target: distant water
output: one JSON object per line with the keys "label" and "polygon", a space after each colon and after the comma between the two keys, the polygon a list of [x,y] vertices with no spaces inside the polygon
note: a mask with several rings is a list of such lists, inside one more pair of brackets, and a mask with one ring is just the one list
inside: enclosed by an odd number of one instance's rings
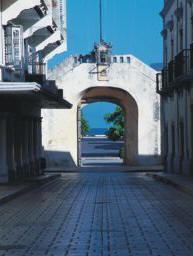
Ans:
{"label": "distant water", "polygon": [[91,128],[89,132],[87,134],[88,136],[101,135],[106,135],[106,134],[108,130],[107,128]]}

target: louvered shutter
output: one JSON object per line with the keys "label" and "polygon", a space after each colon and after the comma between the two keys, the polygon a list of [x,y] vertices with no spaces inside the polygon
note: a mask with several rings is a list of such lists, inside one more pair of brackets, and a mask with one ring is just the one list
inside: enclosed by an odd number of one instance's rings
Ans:
{"label": "louvered shutter", "polygon": [[13,66],[17,69],[18,69],[22,68],[23,60],[23,33],[22,26],[17,26],[9,25],[5,27],[5,59],[6,65]]}

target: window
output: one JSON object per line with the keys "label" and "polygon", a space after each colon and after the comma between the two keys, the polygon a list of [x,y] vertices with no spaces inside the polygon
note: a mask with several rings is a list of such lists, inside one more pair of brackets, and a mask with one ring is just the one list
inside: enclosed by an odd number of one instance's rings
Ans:
{"label": "window", "polygon": [[191,158],[193,158],[193,105],[191,105]]}
{"label": "window", "polygon": [[6,65],[13,66],[16,68],[22,68],[23,49],[23,43],[22,28],[21,26],[17,26],[9,25],[5,27],[5,61]]}
{"label": "window", "polygon": [[175,127],[173,123],[171,128],[172,136],[172,143],[171,154],[174,158],[175,154]]}
{"label": "window", "polygon": [[77,57],[74,57],[74,63],[77,64]]}
{"label": "window", "polygon": [[164,58],[164,63],[166,67],[167,65],[167,60],[168,62],[167,58],[168,54],[167,56],[167,47],[165,47]]}
{"label": "window", "polygon": [[180,51],[183,50],[183,29],[180,29],[179,34],[179,43]]}
{"label": "window", "polygon": [[193,43],[193,15],[191,18],[191,39]]}
{"label": "window", "polygon": [[184,155],[184,124],[181,120],[180,125],[180,140],[181,154],[182,158]]}
{"label": "window", "polygon": [[165,130],[165,156],[169,155],[168,154],[168,127],[166,127]]}
{"label": "window", "polygon": [[117,57],[113,57],[113,62],[116,63],[117,63]]}
{"label": "window", "polygon": [[130,63],[130,57],[127,57],[127,63]]}
{"label": "window", "polygon": [[124,63],[124,58],[122,57],[120,57],[120,63]]}
{"label": "window", "polygon": [[173,60],[174,56],[174,41],[172,37],[171,42],[171,60]]}
{"label": "window", "polygon": [[106,52],[101,52],[100,55],[100,59],[101,63],[105,63],[106,61],[106,56],[107,56]]}

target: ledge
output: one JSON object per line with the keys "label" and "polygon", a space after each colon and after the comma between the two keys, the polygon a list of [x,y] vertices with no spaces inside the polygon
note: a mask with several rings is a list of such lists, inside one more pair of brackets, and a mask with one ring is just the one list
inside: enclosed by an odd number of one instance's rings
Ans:
{"label": "ledge", "polygon": [[64,52],[68,49],[67,48],[66,42],[63,42],[62,44],[58,46],[46,55],[45,54],[44,62],[46,62],[55,56],[55,55],[60,54],[63,52]]}
{"label": "ledge", "polygon": [[72,107],[72,104],[71,104],[60,96],[58,92],[58,94],[52,93],[52,92],[36,83],[30,82],[24,82],[20,83],[16,82],[0,82],[0,95],[6,96],[5,95],[9,96],[11,95],[14,97],[20,97],[29,96],[33,101],[33,99],[37,100],[41,103],[41,107],[43,108],[60,109],[68,109]]}
{"label": "ledge", "polygon": [[49,15],[47,15],[45,16],[29,28],[23,33],[24,39],[31,37],[35,32],[45,27],[52,26],[52,17]]}
{"label": "ledge", "polygon": [[3,5],[2,7],[3,11],[2,16],[2,23],[3,25],[7,25],[8,21],[9,21],[16,18],[22,11],[28,9],[36,7],[34,6],[39,6],[41,5],[41,1],[39,0],[31,0],[29,1],[25,0],[22,0],[18,1],[12,1],[12,4],[8,6],[6,6],[6,2],[1,5]]}
{"label": "ledge", "polygon": [[55,32],[45,40],[37,46],[36,47],[36,52],[43,50],[44,48],[50,44],[54,43],[61,40],[61,34],[59,30],[58,30]]}

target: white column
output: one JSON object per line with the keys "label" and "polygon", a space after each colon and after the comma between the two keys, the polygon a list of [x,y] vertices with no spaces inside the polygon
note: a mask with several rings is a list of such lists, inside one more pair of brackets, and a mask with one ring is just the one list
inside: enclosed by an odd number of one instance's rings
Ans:
{"label": "white column", "polygon": [[8,174],[7,157],[7,118],[5,114],[5,116],[1,115],[0,118],[0,182],[3,183],[8,182],[9,179]]}

